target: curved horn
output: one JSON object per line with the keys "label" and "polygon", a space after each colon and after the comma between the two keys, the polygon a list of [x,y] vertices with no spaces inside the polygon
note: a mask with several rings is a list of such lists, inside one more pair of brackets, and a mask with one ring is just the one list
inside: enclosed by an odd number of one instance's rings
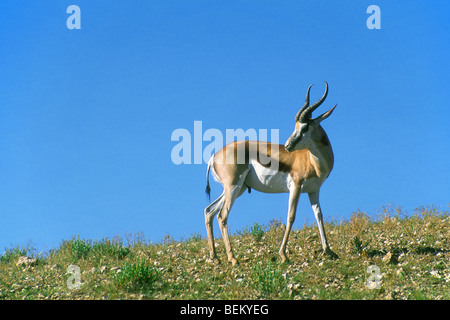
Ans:
{"label": "curved horn", "polygon": [[316,109],[323,103],[327,96],[328,92],[328,85],[326,81],[325,82],[326,87],[323,95],[317,102],[310,106],[305,109],[299,116],[299,120],[300,122],[304,122],[310,119],[311,117],[312,112]]}
{"label": "curved horn", "polygon": [[311,84],[308,89],[307,92],[304,106],[300,109],[296,115],[295,119],[296,123],[299,119],[304,110],[309,106],[309,102],[310,90],[313,85],[314,84]]}

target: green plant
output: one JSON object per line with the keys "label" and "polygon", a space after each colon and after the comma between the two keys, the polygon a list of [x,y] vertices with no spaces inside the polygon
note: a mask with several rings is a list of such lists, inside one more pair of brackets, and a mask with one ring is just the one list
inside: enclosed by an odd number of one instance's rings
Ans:
{"label": "green plant", "polygon": [[187,239],[188,244],[189,243],[193,243],[198,242],[202,240],[202,236],[198,233],[194,233],[190,235],[192,236],[191,237]]}
{"label": "green plant", "polygon": [[92,251],[101,256],[107,256],[121,260],[123,259],[131,253],[131,249],[127,247],[124,247],[121,241],[112,241],[108,239],[105,239],[99,242],[95,242],[92,247]]}
{"label": "green plant", "polygon": [[151,291],[154,285],[161,277],[160,271],[159,270],[147,265],[144,260],[138,258],[135,263],[129,263],[127,262],[122,265],[120,272],[116,273],[113,277],[115,282],[119,287],[131,292],[146,292]]}
{"label": "green plant", "polygon": [[83,258],[87,258],[92,249],[92,240],[88,240],[82,239],[81,241],[78,237],[77,239],[73,239],[70,244],[71,248],[72,256],[73,259],[78,260]]}
{"label": "green plant", "polygon": [[283,275],[282,271],[274,263],[270,262],[268,264],[261,266],[262,265],[257,265],[252,268],[251,277],[252,283],[260,293],[262,297],[266,298],[278,293],[284,288],[286,284]]}
{"label": "green plant", "polygon": [[352,240],[351,244],[353,245],[351,247],[352,253],[357,254],[362,254],[364,249],[366,246],[358,236],[355,236]]}
{"label": "green plant", "polygon": [[264,227],[258,224],[259,223],[253,223],[255,224],[251,227],[250,228],[250,233],[255,240],[260,241],[263,237],[265,232]]}
{"label": "green plant", "polygon": [[4,254],[0,256],[0,262],[2,262],[6,263],[11,262],[21,256],[26,256],[27,254],[27,250],[21,247],[17,246],[13,248],[5,248],[5,250]]}
{"label": "green plant", "polygon": [[125,258],[131,251],[131,249],[127,247],[124,247],[121,241],[115,240],[104,239],[100,241],[95,241],[82,239],[76,238],[78,239],[73,239],[69,242],[71,254],[74,261],[78,261],[80,259],[87,259],[90,255],[94,256],[98,258],[103,256],[107,256],[121,260]]}

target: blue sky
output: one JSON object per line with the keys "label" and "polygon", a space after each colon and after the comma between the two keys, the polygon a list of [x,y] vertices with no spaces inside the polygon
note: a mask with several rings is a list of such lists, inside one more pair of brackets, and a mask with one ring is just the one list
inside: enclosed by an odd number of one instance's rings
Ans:
{"label": "blue sky", "polygon": [[[202,121],[203,131],[214,127],[225,134],[225,129],[279,129],[280,144],[293,132],[294,116],[303,102],[307,87],[313,82],[312,101],[321,97],[326,79],[330,88],[327,100],[316,113],[321,114],[337,102],[338,108],[323,124],[334,150],[336,166],[321,190],[322,209],[326,220],[348,219],[358,208],[374,216],[382,206],[393,203],[412,213],[415,207],[431,204],[448,210],[450,173],[447,167],[450,158],[448,129],[450,92],[448,88],[450,33],[449,2],[401,1],[254,1],[7,1],[0,2],[0,218],[0,251],[16,245],[36,247],[39,251],[58,247],[61,241],[76,236],[93,239],[143,232],[147,240],[160,241],[166,234],[180,240],[196,233],[206,237],[203,210],[208,203],[204,193],[206,163],[174,165],[171,158],[172,148],[178,143],[170,140],[173,131],[182,127],[193,134],[194,121]],[[264,194],[253,192],[238,198],[228,220],[232,232],[256,223],[267,224],[271,218],[286,219],[288,194]],[[315,221],[307,197],[302,195],[294,229]],[[66,8],[73,3],[81,8],[81,30],[68,30]],[[377,4],[381,10],[381,30],[369,30],[366,25],[368,5]],[[223,187],[212,181],[212,199],[220,194]],[[215,234],[220,235],[216,221]]]}

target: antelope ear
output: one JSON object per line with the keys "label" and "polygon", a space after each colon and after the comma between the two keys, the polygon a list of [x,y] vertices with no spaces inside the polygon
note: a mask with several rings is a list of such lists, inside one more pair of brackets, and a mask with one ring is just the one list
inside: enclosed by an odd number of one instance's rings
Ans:
{"label": "antelope ear", "polygon": [[323,114],[318,117],[313,120],[318,124],[322,121],[329,117],[333,112],[337,105],[337,104],[334,106],[329,110]]}

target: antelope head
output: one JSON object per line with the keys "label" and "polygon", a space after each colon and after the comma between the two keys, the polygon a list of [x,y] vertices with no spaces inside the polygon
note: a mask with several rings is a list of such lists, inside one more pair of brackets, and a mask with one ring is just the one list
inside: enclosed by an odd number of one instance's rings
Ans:
{"label": "antelope head", "polygon": [[308,148],[316,141],[320,141],[323,136],[323,130],[320,126],[320,122],[329,117],[335,109],[336,105],[326,112],[314,119],[312,119],[312,112],[318,108],[323,103],[327,96],[328,92],[328,84],[325,82],[326,87],[323,95],[317,102],[310,106],[309,101],[310,90],[312,86],[311,84],[307,91],[305,102],[304,106],[299,110],[295,118],[295,129],[285,144],[286,151],[298,150]]}

